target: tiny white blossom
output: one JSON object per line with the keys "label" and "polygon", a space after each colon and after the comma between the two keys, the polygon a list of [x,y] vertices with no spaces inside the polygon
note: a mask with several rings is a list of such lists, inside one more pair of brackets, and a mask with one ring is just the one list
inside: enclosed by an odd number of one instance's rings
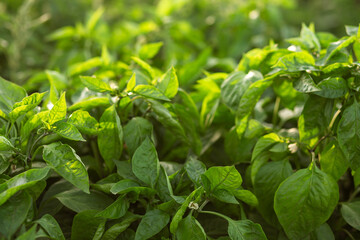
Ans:
{"label": "tiny white blossom", "polygon": [[192,202],[190,202],[188,206],[191,210],[192,209],[197,210],[199,207],[198,203]]}
{"label": "tiny white blossom", "polygon": [[291,143],[293,144],[289,144],[288,147],[289,151],[292,153],[293,153],[297,152],[298,148],[298,147],[296,143]]}

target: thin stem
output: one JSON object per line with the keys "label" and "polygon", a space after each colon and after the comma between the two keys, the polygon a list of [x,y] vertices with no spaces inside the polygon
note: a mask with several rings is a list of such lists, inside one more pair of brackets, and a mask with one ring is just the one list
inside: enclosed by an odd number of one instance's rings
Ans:
{"label": "thin stem", "polygon": [[32,145],[30,149],[27,153],[27,157],[28,161],[31,161],[32,157],[32,153],[35,146],[41,139],[50,134],[46,132],[44,133],[37,138]]}
{"label": "thin stem", "polygon": [[281,101],[280,97],[277,96],[275,102],[273,113],[272,122],[274,129],[276,125],[277,123],[277,121],[278,113],[280,105],[280,99]]}
{"label": "thin stem", "polygon": [[360,187],[356,188],[354,192],[350,195],[348,202],[350,202],[355,198],[358,193],[360,193]]}
{"label": "thin stem", "polygon": [[355,240],[355,239],[349,231],[343,228],[341,230],[345,232],[350,238],[351,240]]}
{"label": "thin stem", "polygon": [[207,202],[208,204],[210,200],[208,199],[206,199],[199,208],[198,211],[202,211],[202,210],[207,204]]}
{"label": "thin stem", "polygon": [[335,113],[328,127],[329,131],[331,131],[331,128],[333,127],[333,123],[334,124],[336,119],[341,112],[341,111],[339,108]]}

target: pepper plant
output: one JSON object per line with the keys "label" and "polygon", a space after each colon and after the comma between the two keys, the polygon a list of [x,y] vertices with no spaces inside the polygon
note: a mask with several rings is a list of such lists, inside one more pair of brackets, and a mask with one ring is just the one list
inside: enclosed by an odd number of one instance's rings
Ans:
{"label": "pepper plant", "polygon": [[62,239],[233,239],[355,239],[360,237],[360,201],[358,197],[360,178],[360,127],[359,80],[360,34],[358,27],[346,26],[347,36],[340,39],[328,33],[315,33],[314,27],[303,25],[299,37],[288,39],[289,48],[280,48],[273,42],[261,49],[253,49],[245,54],[236,68],[230,73],[207,70],[193,86],[178,77],[191,74],[198,66],[176,69],[172,67],[164,71],[151,65],[151,58],[157,54],[162,45],[149,45],[129,62],[116,61],[105,46],[100,56],[73,64],[64,72],[46,70],[33,80],[40,91],[27,92],[24,88],[0,77],[0,236],[4,239],[35,239],[39,238]]}

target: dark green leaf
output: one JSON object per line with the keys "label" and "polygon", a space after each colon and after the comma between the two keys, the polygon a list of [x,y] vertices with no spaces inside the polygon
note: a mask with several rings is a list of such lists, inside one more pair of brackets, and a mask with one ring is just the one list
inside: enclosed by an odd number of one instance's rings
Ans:
{"label": "dark green leaf", "polygon": [[298,126],[300,138],[300,141],[309,145],[309,147],[313,147],[315,145],[326,126],[326,120],[324,114],[324,110],[327,103],[325,99],[323,98],[312,95],[310,95],[299,118],[298,122]]}
{"label": "dark green leaf", "polygon": [[107,166],[111,171],[114,167],[114,161],[119,159],[121,156],[123,145],[123,132],[121,124],[120,119],[116,111],[115,105],[110,106],[112,107],[107,108],[103,114],[100,119],[100,130],[98,134],[98,144],[101,156],[103,157]]}
{"label": "dark green leaf", "polygon": [[132,169],[136,177],[137,177],[141,180],[147,184],[152,188],[155,186],[159,173],[160,168],[159,161],[155,147],[151,140],[147,137],[135,152],[132,159]]}
{"label": "dark green leaf", "polygon": [[240,174],[236,169],[235,166],[226,166],[222,167],[218,166],[220,167],[212,167],[207,170],[203,175],[205,177],[209,180],[210,184],[209,188],[204,187],[208,191],[213,191],[217,189],[224,189],[230,192],[234,191],[235,190],[240,187],[242,182],[242,178]]}
{"label": "dark green leaf", "polygon": [[37,169],[31,169],[15,176],[1,184],[0,185],[0,206],[5,203],[8,199],[19,191],[33,186],[38,182],[46,178],[49,172],[50,168],[46,167],[45,168]]}
{"label": "dark green leaf", "polygon": [[316,84],[312,78],[308,73],[303,73],[300,78],[295,79],[293,86],[297,91],[304,93],[317,92],[321,91],[321,90]]}
{"label": "dark green leaf", "polygon": [[5,114],[9,114],[12,109],[13,105],[17,102],[20,102],[25,96],[26,98],[26,91],[21,87],[15,84],[0,77],[0,108]]}
{"label": "dark green leaf", "polygon": [[318,83],[318,88],[322,91],[318,91],[314,93],[317,95],[326,98],[337,98],[342,97],[348,92],[348,88],[347,83],[343,78],[339,77],[332,77],[325,79]]}
{"label": "dark green leaf", "polygon": [[113,200],[108,196],[99,192],[95,191],[90,191],[90,194],[84,192],[77,189],[73,189],[68,191],[62,192],[54,196],[63,204],[63,205],[77,213],[87,210],[99,210],[99,211],[103,210],[113,202]]}
{"label": "dark green leaf", "polygon": [[322,171],[332,176],[336,181],[340,179],[341,176],[345,173],[349,166],[349,162],[348,161],[344,155],[338,143],[339,142],[334,139],[326,145],[321,153],[321,158],[320,162]]}
{"label": "dark green leaf", "polygon": [[282,161],[270,162],[263,165],[257,173],[253,184],[254,188],[255,195],[257,196],[259,202],[258,209],[261,214],[268,223],[274,225],[279,225],[273,206],[274,206],[274,199],[275,193],[281,183],[286,179],[292,174],[292,168],[290,164],[286,159]]}
{"label": "dark green leaf", "polygon": [[155,210],[151,210],[146,212],[146,213],[142,219],[137,229],[135,237],[135,240],[140,240],[147,239],[155,235],[159,232],[169,223],[170,217],[168,214],[160,210],[156,209]]}
{"label": "dark green leaf", "polygon": [[75,150],[70,147],[69,145],[60,143],[61,142],[56,142],[49,145],[45,145],[43,152],[43,157],[46,163],[51,167],[60,175],[77,187],[83,191],[89,194],[89,179],[87,171],[79,156],[76,154]]}
{"label": "dark green leaf", "polygon": [[184,166],[185,169],[189,177],[192,181],[197,187],[201,185],[201,175],[205,173],[206,171],[206,167],[204,163],[200,161],[193,157],[189,157]]}
{"label": "dark green leaf", "polygon": [[266,236],[261,227],[259,224],[256,224],[249,220],[245,220],[235,221],[228,219],[229,224],[228,229],[228,233],[231,239],[234,240],[246,240],[250,239],[255,240],[267,240]]}
{"label": "dark green leaf", "polygon": [[329,219],[339,200],[339,190],[336,181],[325,173],[320,170],[315,166],[312,166],[312,169],[303,169],[299,170],[281,183],[275,195],[274,208],[278,218],[286,233],[290,239],[301,239],[314,230]]}
{"label": "dark green leaf", "polygon": [[156,185],[156,189],[159,197],[163,202],[167,202],[172,200],[173,190],[167,174],[164,168],[165,167],[160,166],[159,177]]}
{"label": "dark green leaf", "polygon": [[142,143],[147,137],[151,137],[152,135],[153,127],[151,122],[144,118],[138,117],[134,117],[128,122],[124,128],[124,142],[125,142],[131,156],[133,155],[136,150]]}
{"label": "dark green leaf", "polygon": [[76,214],[73,220],[71,232],[71,239],[74,240],[86,240],[93,239],[96,233],[98,228],[101,224],[105,223],[106,219],[97,216],[95,215],[99,212],[96,210],[87,210],[83,211],[79,212],[81,213]]}
{"label": "dark green leaf", "polygon": [[352,202],[344,203],[341,205],[341,213],[346,222],[351,226],[360,231],[360,201],[356,201]]}
{"label": "dark green leaf", "polygon": [[109,219],[116,219],[120,218],[125,215],[129,207],[129,203],[125,197],[124,196],[120,196],[119,198],[105,209],[96,215],[97,217],[101,217]]}
{"label": "dark green leaf", "polygon": [[32,200],[30,195],[25,191],[23,191],[19,194],[14,196],[8,201],[4,204],[0,206],[0,233],[9,239],[11,239],[11,237],[25,220],[28,213],[32,205]]}
{"label": "dark green leaf", "polygon": [[354,102],[344,110],[343,114],[338,125],[337,133],[339,144],[345,155],[348,160],[349,160],[351,168],[354,170],[358,169],[360,166],[360,147],[359,149],[360,141],[360,106],[354,97]]}
{"label": "dark green leaf", "polygon": [[238,107],[240,100],[247,89],[251,84],[263,78],[261,73],[256,71],[250,71],[247,75],[243,72],[235,72],[229,75],[223,82],[221,86],[221,98],[222,100],[225,104],[227,106],[234,111],[235,111],[239,108]]}
{"label": "dark green leaf", "polygon": [[[106,231],[101,239],[104,240],[114,240],[123,232],[129,227],[131,223],[139,219],[139,217],[141,216],[128,213],[122,220],[120,223],[117,223],[115,224]],[[134,236],[130,238],[123,238],[126,239],[133,239],[136,237]],[[121,236],[120,239],[122,239]]]}
{"label": "dark green leaf", "polygon": [[204,230],[200,224],[190,213],[188,216],[180,221],[178,228],[176,232],[176,239],[181,240],[197,239],[198,240],[206,240],[206,234]]}
{"label": "dark green leaf", "polygon": [[61,240],[65,240],[65,238],[61,229],[59,225],[55,219],[54,218],[54,217],[48,214],[46,214],[36,221],[49,235],[52,238]]}
{"label": "dark green leaf", "polygon": [[37,236],[36,237],[37,233],[36,232],[37,224],[36,224],[32,226],[29,230],[22,234],[18,237],[17,236],[16,240],[35,240]]}

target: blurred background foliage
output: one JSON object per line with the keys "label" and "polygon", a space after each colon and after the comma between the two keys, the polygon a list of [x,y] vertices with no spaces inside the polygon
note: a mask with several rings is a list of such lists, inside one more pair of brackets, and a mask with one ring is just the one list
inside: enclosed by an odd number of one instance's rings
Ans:
{"label": "blurred background foliage", "polygon": [[[1,76],[22,85],[45,69],[56,70],[63,73],[69,72],[68,67],[106,53],[121,69],[122,62],[129,63],[132,56],[137,56],[151,64],[151,66],[164,70],[172,66],[179,70],[182,87],[190,86],[202,73],[203,69],[207,71],[228,72],[233,71],[243,54],[250,49],[267,45],[271,40],[282,45],[286,44],[285,39],[297,36],[303,22],[307,24],[314,22],[317,32],[324,31],[340,36],[344,34],[344,25],[359,25],[360,1],[352,0],[188,0],[74,0],[2,0],[0,4],[0,68]],[[160,52],[154,56],[150,55],[152,50],[155,54],[160,47]],[[26,84],[35,83],[36,79]]]}

